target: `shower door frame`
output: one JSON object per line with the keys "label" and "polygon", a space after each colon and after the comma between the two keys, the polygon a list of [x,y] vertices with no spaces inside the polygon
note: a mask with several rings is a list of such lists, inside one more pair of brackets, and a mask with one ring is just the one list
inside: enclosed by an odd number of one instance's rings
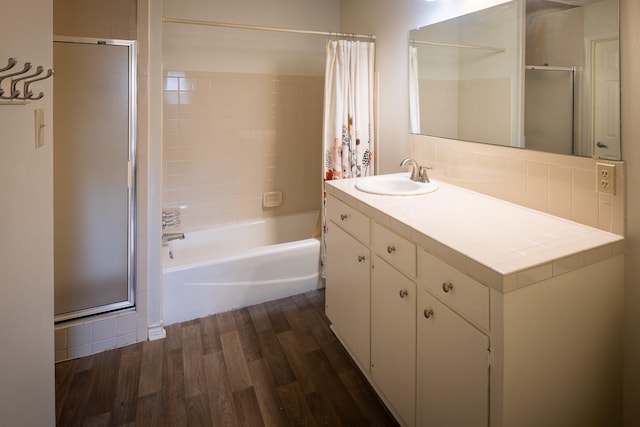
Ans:
{"label": "shower door frame", "polygon": [[127,181],[128,185],[127,252],[127,299],[120,301],[58,314],[54,314],[54,323],[62,322],[116,311],[136,309],[136,247],[135,243],[137,215],[136,198],[137,128],[137,41],[133,40],[93,38],[66,36],[53,36],[53,43],[85,44],[92,45],[111,45],[128,47],[128,66],[129,70],[128,81],[129,85],[128,96],[128,154]]}

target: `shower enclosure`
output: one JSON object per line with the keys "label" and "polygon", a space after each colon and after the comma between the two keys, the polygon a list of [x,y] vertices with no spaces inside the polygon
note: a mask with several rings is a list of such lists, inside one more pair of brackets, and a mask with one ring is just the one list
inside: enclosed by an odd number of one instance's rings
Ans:
{"label": "shower enclosure", "polygon": [[54,66],[56,73],[54,84],[54,311],[56,322],[127,308],[134,306],[135,260],[134,242],[135,220],[135,88],[135,41],[55,37],[54,42]]}

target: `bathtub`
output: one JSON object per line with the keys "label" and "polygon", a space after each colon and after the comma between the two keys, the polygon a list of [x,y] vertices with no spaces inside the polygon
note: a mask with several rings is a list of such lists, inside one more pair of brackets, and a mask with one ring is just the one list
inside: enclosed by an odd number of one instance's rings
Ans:
{"label": "bathtub", "polygon": [[163,305],[165,325],[176,323],[317,289],[319,282],[320,240],[312,237],[318,217],[318,211],[232,224],[186,233],[184,240],[175,240],[163,245]]}

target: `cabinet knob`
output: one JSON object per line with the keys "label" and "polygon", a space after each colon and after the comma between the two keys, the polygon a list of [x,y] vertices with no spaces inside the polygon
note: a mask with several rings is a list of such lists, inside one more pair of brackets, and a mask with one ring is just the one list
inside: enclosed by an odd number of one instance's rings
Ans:
{"label": "cabinet knob", "polygon": [[434,313],[432,309],[425,309],[423,313],[425,318],[428,319],[432,317]]}
{"label": "cabinet knob", "polygon": [[399,294],[400,298],[404,298],[408,296],[408,291],[403,289],[399,291]]}
{"label": "cabinet knob", "polygon": [[446,282],[445,281],[442,285],[442,288],[445,293],[448,293],[451,289],[452,291],[453,287],[452,283]]}
{"label": "cabinet knob", "polygon": [[347,219],[348,217],[348,215],[346,214],[341,214],[340,217],[341,220],[343,221]]}
{"label": "cabinet knob", "polygon": [[359,255],[357,259],[358,259],[358,262],[362,262],[366,259],[364,255]]}
{"label": "cabinet knob", "polygon": [[388,246],[387,247],[387,252],[390,254],[394,253],[396,249],[395,246],[390,246],[392,245]]}

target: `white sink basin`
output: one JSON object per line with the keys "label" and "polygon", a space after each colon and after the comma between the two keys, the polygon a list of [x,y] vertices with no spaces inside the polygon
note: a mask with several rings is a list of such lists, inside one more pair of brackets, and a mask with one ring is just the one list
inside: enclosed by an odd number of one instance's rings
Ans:
{"label": "white sink basin", "polygon": [[406,196],[427,194],[438,189],[438,185],[434,182],[424,183],[413,181],[407,176],[401,175],[380,175],[362,178],[359,178],[354,187],[360,191],[373,194],[396,196]]}

